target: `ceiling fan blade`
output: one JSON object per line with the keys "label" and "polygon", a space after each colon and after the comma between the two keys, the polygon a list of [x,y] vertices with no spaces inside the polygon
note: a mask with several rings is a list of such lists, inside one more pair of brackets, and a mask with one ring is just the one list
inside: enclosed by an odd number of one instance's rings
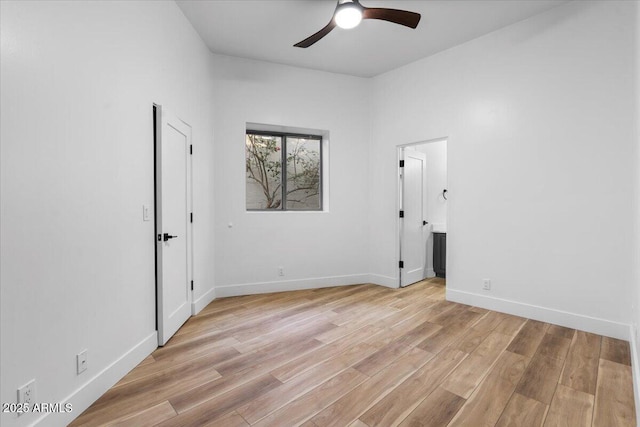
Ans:
{"label": "ceiling fan blade", "polygon": [[406,26],[412,28],[416,28],[422,16],[418,13],[408,11],[384,8],[363,8],[363,19],[374,19],[383,20]]}
{"label": "ceiling fan blade", "polygon": [[326,26],[319,31],[309,37],[294,45],[294,47],[306,48],[312,45],[317,42],[328,34],[332,30],[335,28],[336,24],[333,18]]}

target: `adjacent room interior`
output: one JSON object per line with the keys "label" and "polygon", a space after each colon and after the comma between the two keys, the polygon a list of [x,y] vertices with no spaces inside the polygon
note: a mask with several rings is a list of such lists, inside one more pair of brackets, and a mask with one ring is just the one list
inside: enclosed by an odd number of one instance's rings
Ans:
{"label": "adjacent room interior", "polygon": [[[640,404],[638,324],[640,320],[640,5],[635,1],[417,1],[363,0],[363,21],[353,29],[337,28],[333,15],[337,1],[4,1],[0,2],[0,174],[1,393],[3,426],[130,425],[354,425],[509,425],[635,425]],[[389,6],[421,15],[383,15]]]}

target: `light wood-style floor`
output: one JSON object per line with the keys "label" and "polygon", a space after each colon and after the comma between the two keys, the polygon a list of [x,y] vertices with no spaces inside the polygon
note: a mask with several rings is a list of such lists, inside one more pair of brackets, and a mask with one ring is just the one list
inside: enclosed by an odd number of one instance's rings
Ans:
{"label": "light wood-style floor", "polygon": [[627,342],[469,306],[445,301],[443,281],[433,278],[404,289],[395,290],[371,285],[363,285],[227,298],[214,301],[197,316],[189,320],[164,348],[159,348],[82,414],[71,426],[117,425],[122,426],[341,426],[520,426],[636,426],[629,346]]}

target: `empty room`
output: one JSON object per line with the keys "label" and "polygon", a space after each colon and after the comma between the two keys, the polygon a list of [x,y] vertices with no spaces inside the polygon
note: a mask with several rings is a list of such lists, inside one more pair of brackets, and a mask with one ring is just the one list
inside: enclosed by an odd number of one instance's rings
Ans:
{"label": "empty room", "polygon": [[34,1],[0,0],[0,361],[2,426],[302,426],[307,427],[442,426],[636,426],[640,407],[639,337],[640,301],[640,2],[619,0],[228,0]]}

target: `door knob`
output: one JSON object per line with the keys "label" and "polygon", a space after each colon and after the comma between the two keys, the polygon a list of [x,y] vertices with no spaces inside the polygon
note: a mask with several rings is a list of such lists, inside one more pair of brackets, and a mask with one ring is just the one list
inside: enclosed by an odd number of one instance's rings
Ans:
{"label": "door knob", "polygon": [[179,237],[176,234],[176,236],[168,234],[169,233],[164,233],[163,236],[163,241],[165,241],[165,242],[171,239]]}

